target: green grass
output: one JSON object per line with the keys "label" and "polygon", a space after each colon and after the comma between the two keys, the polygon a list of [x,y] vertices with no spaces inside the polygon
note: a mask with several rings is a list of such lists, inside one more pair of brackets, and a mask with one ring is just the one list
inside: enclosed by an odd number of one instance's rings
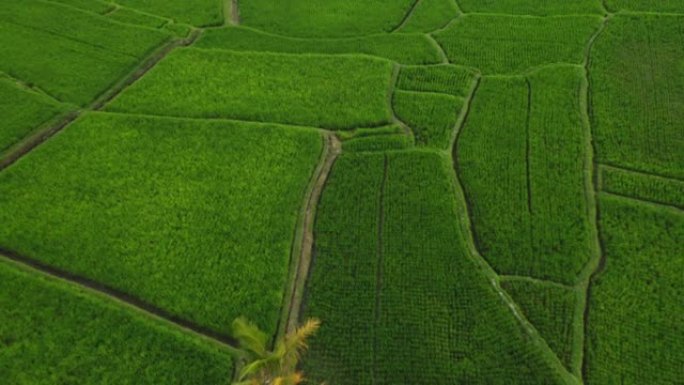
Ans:
{"label": "green grass", "polygon": [[502,280],[501,285],[520,307],[524,315],[536,329],[559,358],[568,369],[572,367],[573,344],[574,336],[573,323],[575,314],[577,296],[575,292],[571,289],[553,285],[511,278]]}
{"label": "green grass", "polygon": [[88,11],[100,14],[104,14],[114,8],[113,4],[107,1],[95,0],[50,0],[53,2],[61,3],[67,5],[78,8]]}
{"label": "green grass", "polygon": [[389,122],[390,116],[387,96],[392,70],[390,61],[358,56],[300,55],[222,51],[188,48],[176,50],[141,79],[115,99],[106,109],[113,111],[204,118],[228,118],[244,120],[307,125],[330,129],[347,129],[366,126],[375,126]]}
{"label": "green grass", "polygon": [[345,0],[281,0],[276,7],[272,0],[251,0],[240,2],[240,18],[242,24],[262,30],[285,35],[303,37],[331,37],[358,36],[391,31],[398,26],[413,4],[415,0],[378,0],[362,3]]}
{"label": "green grass", "polygon": [[224,5],[224,0],[124,0],[115,0],[118,4],[145,12],[170,18],[180,23],[184,23],[200,27],[217,25],[221,25],[224,21],[223,9]]}
{"label": "green grass", "polygon": [[444,48],[451,62],[478,68],[483,74],[508,74],[521,73],[535,66],[563,62],[580,64],[584,59],[585,47],[593,33],[597,31],[602,20],[599,16],[528,17],[516,16],[466,15],[450,24],[448,28],[435,34],[435,38]]}
{"label": "green grass", "polygon": [[322,139],[315,130],[253,124],[134,117],[95,113],[86,116],[0,174],[0,244],[19,253],[121,290],[183,318],[221,332],[227,332],[233,319],[243,314],[268,332],[273,332],[278,320],[289,262],[292,239],[304,193],[321,152]]}
{"label": "green grass", "polygon": [[412,14],[404,25],[400,30],[402,32],[430,32],[443,27],[459,14],[459,9],[454,0],[420,0],[417,4]]}
{"label": "green grass", "polygon": [[447,158],[433,151],[390,152],[384,160],[382,155],[343,155],[335,165],[321,201],[316,224],[316,255],[309,284],[306,315],[322,317],[324,325],[313,343],[304,368],[313,379],[325,379],[334,384],[392,384],[407,383],[452,384],[558,384],[556,374],[541,361],[540,354],[527,340],[516,320],[477,266],[468,256],[458,221],[451,165]]}
{"label": "green grass", "polygon": [[604,10],[601,4],[601,0],[494,0],[459,0],[459,4],[464,12],[497,13],[544,16],[553,15],[584,14],[603,14]]}
{"label": "green grass", "polygon": [[684,27],[684,17],[650,16],[627,16],[619,15],[609,20],[606,29],[598,38],[593,48],[590,72],[591,77],[593,116],[592,123],[599,162],[684,179],[684,140],[681,123],[684,119],[684,35],[681,31]]}
{"label": "green grass", "polygon": [[24,270],[6,262],[0,262],[0,363],[3,383],[21,385],[80,384],[84,385],[117,384],[139,384],[228,385],[232,371],[231,358],[226,350],[189,336],[136,312],[71,285]]}
{"label": "green grass", "polygon": [[57,4],[31,0],[30,5],[12,0],[0,4],[0,70],[44,90],[62,101],[85,106],[133,69],[143,58],[135,55],[143,55],[168,40],[171,35],[158,31],[119,23],[100,16]]}
{"label": "green grass", "polygon": [[12,80],[0,77],[0,114],[3,118],[0,127],[0,155],[34,131],[38,127],[54,119],[58,116],[68,111],[70,107],[58,103],[46,96],[33,91],[23,89]]}
{"label": "green grass", "polygon": [[344,151],[353,152],[368,152],[394,150],[400,150],[410,148],[414,146],[414,139],[412,136],[405,134],[393,134],[387,135],[364,136],[348,140],[343,143],[343,147]]}
{"label": "green grass", "polygon": [[474,231],[482,253],[499,273],[529,276],[573,285],[580,272],[593,253],[589,220],[585,198],[585,138],[580,101],[583,72],[580,68],[564,66],[540,71],[527,78],[484,78],[475,96],[469,116],[459,140],[457,154],[458,166],[472,209]]}
{"label": "green grass", "polygon": [[400,72],[397,83],[397,88],[403,90],[442,93],[463,97],[467,97],[470,91],[471,85],[476,73],[473,69],[449,64],[450,65],[418,66],[402,66]]}
{"label": "green grass", "polygon": [[601,167],[601,187],[603,191],[620,195],[673,206],[684,209],[684,181],[666,178],[619,169],[608,167]]}
{"label": "green grass", "polygon": [[132,9],[121,7],[107,16],[112,19],[120,22],[152,28],[160,28],[167,24],[170,21],[164,18],[136,11]]}
{"label": "green grass", "polygon": [[267,33],[244,27],[229,27],[225,28],[207,30],[194,46],[201,48],[223,48],[236,51],[255,51],[295,53],[350,54],[357,53],[380,57],[406,64],[431,64],[441,62],[441,58],[436,48],[426,35],[414,33],[410,34],[379,34],[367,36],[337,39],[307,39],[286,37]]}
{"label": "green grass", "polygon": [[601,216],[600,227],[604,247],[605,267],[592,285],[590,301],[586,379],[588,385],[620,384],[629,385],[645,384],[662,385],[680,383],[682,378],[681,365],[684,359],[684,314],[681,310],[684,293],[681,283],[684,261],[681,252],[684,241],[684,217],[681,212],[640,203],[622,198],[603,195],[600,199]]}
{"label": "green grass", "polygon": [[444,94],[396,90],[393,96],[393,106],[396,116],[411,128],[414,134],[417,145],[439,149],[446,149],[450,147],[456,122],[464,102],[462,98]]}
{"label": "green grass", "polygon": [[631,11],[660,12],[667,12],[684,13],[684,3],[677,0],[605,0],[606,7],[613,12],[622,10]]}

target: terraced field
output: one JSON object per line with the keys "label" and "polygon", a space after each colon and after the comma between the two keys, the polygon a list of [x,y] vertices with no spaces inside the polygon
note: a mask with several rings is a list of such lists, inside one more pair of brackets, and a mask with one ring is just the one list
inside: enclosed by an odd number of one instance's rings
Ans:
{"label": "terraced field", "polygon": [[0,285],[0,385],[81,384],[227,385],[234,382],[243,363],[230,322],[243,315],[263,330],[271,343],[311,316],[323,321],[300,368],[311,382],[335,385],[461,384],[504,385],[676,385],[684,378],[684,89],[684,2],[637,0],[383,0],[360,2],[337,0],[5,0],[0,3]]}

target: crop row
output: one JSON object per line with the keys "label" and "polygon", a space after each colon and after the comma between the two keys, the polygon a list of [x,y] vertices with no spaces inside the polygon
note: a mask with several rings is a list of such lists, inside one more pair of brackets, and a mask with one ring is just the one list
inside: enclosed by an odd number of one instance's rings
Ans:
{"label": "crop row", "polygon": [[414,383],[447,384],[459,383],[478,384],[559,384],[558,373],[545,364],[539,351],[531,344],[513,315],[469,255],[460,229],[450,161],[440,153],[413,150],[385,154],[343,155],[335,165],[319,207],[316,225],[316,254],[308,287],[305,314],[327,320],[314,340],[305,368],[314,379],[324,379],[336,384],[383,384]]}
{"label": "crop row", "polygon": [[601,173],[600,177],[602,190],[614,194],[631,197],[648,201],[670,205],[684,209],[684,181],[675,180],[652,175],[639,173],[611,167],[601,167]]}
{"label": "crop row", "polygon": [[75,383],[86,385],[132,383],[141,384],[226,385],[232,373],[231,358],[226,351],[178,332],[158,322],[65,283],[23,270],[3,260],[0,264],[0,349],[0,367],[2,371],[2,382],[6,384],[34,384],[39,385]]}
{"label": "crop row", "polygon": [[389,122],[390,116],[387,95],[392,69],[391,61],[358,56],[297,55],[184,48],[174,51],[147,74],[112,101],[107,110],[119,112],[202,118],[222,118],[307,125],[330,129],[345,129],[362,126],[374,126]]}
{"label": "crop row", "polygon": [[497,13],[509,14],[530,15],[544,16],[555,15],[590,14],[603,14],[604,11],[600,0],[575,0],[571,1],[563,0],[548,0],[544,1],[534,0],[501,0],[493,1],[471,0],[458,0],[461,8],[464,12]]}
{"label": "crop row", "polygon": [[450,22],[453,18],[457,17],[459,10],[458,6],[454,0],[421,0],[417,2],[411,14],[399,31],[403,33],[410,32],[422,32],[427,33],[443,27]]}
{"label": "crop row", "polygon": [[579,97],[583,76],[582,69],[570,66],[561,66],[540,71],[528,78],[484,78],[474,98],[471,110],[458,142],[455,154],[458,166],[472,210],[474,231],[481,252],[498,273],[528,276],[572,284],[593,253],[590,226],[585,195],[586,140]]}
{"label": "crop row", "polygon": [[415,136],[416,145],[443,149],[448,149],[451,143],[452,134],[460,111],[464,104],[463,98],[452,96],[453,95],[396,90],[393,95],[392,106],[397,117],[411,128]]}
{"label": "crop row", "polygon": [[220,332],[227,332],[234,317],[245,315],[272,334],[277,323],[287,272],[293,235],[304,192],[320,156],[322,141],[316,130],[289,128],[270,125],[149,118],[99,113],[85,115],[58,135],[0,174],[0,245],[23,255],[128,293],[180,317]]}

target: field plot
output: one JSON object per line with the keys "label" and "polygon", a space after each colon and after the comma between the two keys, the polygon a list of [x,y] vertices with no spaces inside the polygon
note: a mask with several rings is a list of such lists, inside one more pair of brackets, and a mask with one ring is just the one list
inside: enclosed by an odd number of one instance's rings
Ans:
{"label": "field plot", "polygon": [[227,385],[232,371],[231,358],[225,350],[182,334],[161,323],[68,284],[20,269],[6,262],[0,262],[0,362],[4,384],[31,384],[35,385],[76,384],[90,385],[134,383],[138,384]]}
{"label": "field plot", "polygon": [[26,137],[39,126],[68,111],[69,107],[59,103],[47,96],[35,91],[24,89],[13,80],[8,78],[3,78],[0,73],[0,116],[2,116],[2,125],[0,125],[0,154],[4,153],[10,147]]}
{"label": "field plot", "polygon": [[125,23],[148,27],[151,28],[160,28],[166,25],[170,20],[141,12],[127,8],[119,7],[117,10],[107,15],[111,19]]}
{"label": "field plot", "polygon": [[576,293],[572,289],[542,282],[534,282],[521,279],[507,278],[500,284],[519,306],[526,317],[534,326],[563,363],[568,369],[572,369],[573,343],[574,335],[573,324],[576,306]]}
{"label": "field plot", "polygon": [[58,4],[36,0],[24,1],[11,0],[0,3],[0,70],[29,84],[35,85],[61,101],[82,105],[86,105],[130,71],[148,53],[172,37],[168,33],[115,22],[104,17]]}
{"label": "field plot", "polygon": [[619,195],[673,206],[684,209],[684,181],[675,180],[647,174],[638,173],[626,170],[605,166],[601,168],[601,177],[602,189],[607,192]]}
{"label": "field plot", "polygon": [[377,0],[362,3],[345,0],[281,0],[276,7],[272,0],[250,0],[240,2],[240,19],[244,25],[267,31],[284,35],[303,37],[335,37],[368,35],[375,33],[390,32],[399,26],[415,2],[415,0]]}
{"label": "field plot", "polygon": [[579,97],[583,77],[581,68],[559,65],[536,73],[529,78],[484,78],[474,99],[472,109],[459,140],[456,151],[458,170],[465,186],[465,191],[472,206],[473,224],[481,252],[499,273],[534,277],[573,285],[580,271],[593,254],[590,227],[585,198],[585,134]]}
{"label": "field plot", "polygon": [[463,106],[463,99],[451,95],[434,93],[396,90],[393,96],[393,108],[398,118],[412,129],[417,145],[442,149],[448,149],[451,143],[452,134],[460,111]]}
{"label": "field plot", "polygon": [[443,27],[459,14],[459,10],[458,6],[454,0],[420,0],[399,30],[401,32],[431,32]]}
{"label": "field plot", "polygon": [[536,66],[562,62],[580,64],[584,59],[585,47],[593,33],[598,30],[601,20],[600,16],[569,16],[545,17],[474,15],[465,15],[449,25],[446,29],[435,34],[435,38],[444,48],[452,63],[465,65],[477,68],[484,74],[505,74],[520,73]]}
{"label": "field plot", "polygon": [[592,51],[591,74],[593,114],[592,128],[596,139],[598,161],[612,165],[630,168],[643,172],[659,174],[684,180],[684,131],[682,127],[684,116],[684,17],[619,15],[609,20],[606,29],[597,40]]}
{"label": "field plot", "polygon": [[116,0],[115,3],[149,13],[167,17],[172,19],[180,23],[187,23],[199,27],[217,25],[221,25],[224,21],[224,0],[141,0]]}
{"label": "field plot", "polygon": [[111,111],[203,118],[226,118],[255,121],[300,124],[331,129],[345,129],[383,125],[389,123],[390,116],[387,94],[391,79],[392,65],[389,61],[360,56],[301,55],[241,52],[187,48],[176,51],[159,64],[145,77],[129,88],[106,108]]}
{"label": "field plot", "polygon": [[221,332],[227,331],[234,317],[244,314],[270,333],[274,331],[281,305],[295,224],[305,190],[321,152],[322,139],[314,129],[285,128],[269,125],[130,117],[98,113],[87,115],[0,175],[0,245],[32,258],[102,283],[138,297],[176,315]]}
{"label": "field plot", "polygon": [[644,204],[618,197],[602,196],[600,200],[601,214],[601,234],[605,248],[605,267],[592,285],[589,319],[588,361],[586,383],[591,385],[616,384],[634,385],[647,383],[657,385],[676,384],[681,382],[684,357],[684,315],[681,311],[683,292],[681,279],[684,268],[684,260],[681,253],[684,242],[684,216],[681,211]]}
{"label": "field plot", "polygon": [[114,4],[108,1],[102,0],[49,0],[52,2],[59,3],[67,5],[85,10],[96,13],[101,14],[107,13],[115,8]]}
{"label": "field plot", "polygon": [[207,30],[194,46],[201,48],[219,48],[237,51],[256,51],[294,53],[349,54],[360,53],[384,58],[405,64],[434,64],[442,61],[436,46],[423,34],[414,33],[392,34],[381,34],[359,37],[330,39],[300,38],[294,38],[275,35],[244,27],[227,27],[227,28]]}
{"label": "field plot", "polygon": [[333,170],[329,184],[323,194],[316,227],[316,255],[308,290],[306,314],[330,320],[315,339],[305,368],[312,377],[325,379],[334,384],[450,384],[457,383],[480,384],[561,384],[559,374],[542,360],[541,353],[527,338],[511,312],[501,301],[488,280],[468,255],[458,221],[450,162],[440,154],[424,151],[408,151],[377,155],[343,155]]}
{"label": "field plot", "polygon": [[458,0],[460,8],[465,12],[496,13],[509,14],[532,15],[544,16],[553,15],[565,15],[576,14],[580,15],[589,14],[603,14],[604,10],[600,0],[493,0]]}
{"label": "field plot", "polygon": [[667,12],[684,13],[684,2],[676,0],[605,0],[606,6],[612,12],[623,10],[630,11],[663,12]]}
{"label": "field plot", "polygon": [[464,98],[467,97],[476,74],[475,70],[465,67],[453,65],[436,65],[432,66],[402,66],[400,72],[397,83],[397,88],[401,90],[426,92],[443,93]]}

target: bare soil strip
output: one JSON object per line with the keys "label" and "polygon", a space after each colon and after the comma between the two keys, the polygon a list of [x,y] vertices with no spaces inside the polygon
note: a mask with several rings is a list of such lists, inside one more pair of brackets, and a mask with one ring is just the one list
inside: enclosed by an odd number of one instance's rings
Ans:
{"label": "bare soil strip", "polygon": [[325,153],[323,161],[319,166],[312,181],[314,182],[306,199],[304,215],[300,224],[301,232],[295,242],[295,248],[298,244],[298,253],[293,255],[295,272],[294,277],[291,282],[291,286],[286,308],[286,314],[283,318],[286,326],[280,328],[279,333],[295,330],[298,326],[307,281],[309,274],[312,258],[312,253],[314,246],[314,227],[317,207],[328,177],[337,158],[342,152],[341,143],[333,133],[326,133],[325,139],[326,143],[324,151]]}
{"label": "bare soil strip", "polygon": [[49,265],[0,247],[0,260],[15,264],[50,277],[73,284],[87,291],[117,302],[151,317],[165,322],[197,336],[228,348],[232,351],[237,344],[233,337],[226,336],[196,324],[166,311],[126,293],[92,280]]}
{"label": "bare soil strip", "polygon": [[231,19],[231,23],[236,26],[240,24],[239,11],[239,7],[238,0],[231,0],[231,5],[230,3],[231,9],[231,13],[230,11]]}

